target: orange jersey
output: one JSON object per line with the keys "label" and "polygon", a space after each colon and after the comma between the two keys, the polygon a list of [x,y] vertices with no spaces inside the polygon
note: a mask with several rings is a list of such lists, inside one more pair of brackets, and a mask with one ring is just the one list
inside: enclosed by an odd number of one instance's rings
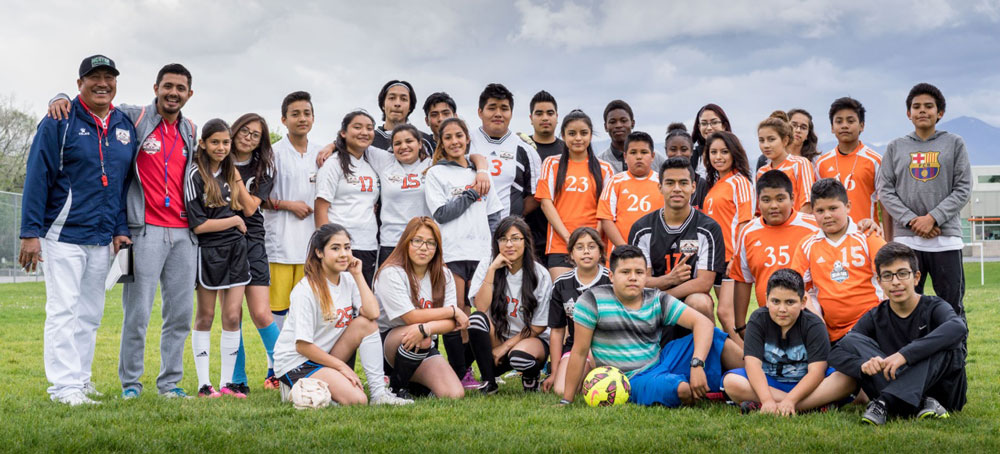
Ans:
{"label": "orange jersey", "polygon": [[[798,211],[806,203],[810,203],[810,192],[815,180],[815,173],[812,163],[804,157],[792,155],[788,155],[786,159],[775,168],[784,172],[791,180],[793,184],[794,198],[794,210]],[[766,172],[775,169],[769,161],[768,163],[759,169],[756,175],[757,180]]]}
{"label": "orange jersey", "polygon": [[722,229],[725,243],[725,262],[731,262],[735,250],[734,246],[739,232],[739,224],[751,221],[755,211],[755,190],[752,183],[743,175],[738,172],[732,171],[714,184],[709,190],[705,198],[702,211],[718,223]]}
{"label": "orange jersey", "polygon": [[[556,198],[556,182],[560,161],[560,156],[550,156],[543,162],[541,175],[534,198],[540,201],[544,199],[553,200],[560,219],[566,228],[570,232],[581,226],[598,228],[597,211],[599,193],[594,178],[590,173],[587,161],[569,161],[564,180],[562,190]],[[550,224],[548,230],[546,253],[568,253],[566,243]],[[613,175],[613,168],[605,162],[599,161],[604,185],[608,184]]]}
{"label": "orange jersey", "polygon": [[821,232],[807,238],[796,248],[791,268],[801,273],[807,283],[812,283],[817,292],[817,298],[831,341],[838,340],[849,331],[865,312],[880,303],[883,298],[882,289],[878,283],[874,262],[875,253],[886,243],[879,235],[867,236],[858,230],[855,224],[851,222],[846,233],[838,242],[832,242]]}
{"label": "orange jersey", "polygon": [[733,261],[730,266],[730,277],[736,281],[755,284],[755,294],[759,307],[766,306],[766,285],[772,274],[779,269],[789,267],[796,247],[805,239],[821,232],[813,216],[808,214],[793,211],[785,223],[775,226],[768,225],[759,217],[753,219],[742,229],[736,242]]}
{"label": "orange jersey", "polygon": [[843,155],[836,149],[823,154],[816,163],[816,174],[818,178],[834,178],[842,182],[847,190],[848,198],[851,204],[850,217],[855,223],[867,218],[876,219],[876,207],[877,195],[875,186],[881,163],[882,156],[860,142],[856,150],[847,155]]}
{"label": "orange jersey", "polygon": [[[623,240],[627,243],[631,226],[640,218],[648,213],[662,208],[664,204],[663,198],[660,192],[658,174],[652,171],[645,178],[636,178],[626,170],[613,176],[605,186],[598,204],[597,218],[601,220],[609,220],[613,221]],[[615,246],[608,240],[608,255]]]}

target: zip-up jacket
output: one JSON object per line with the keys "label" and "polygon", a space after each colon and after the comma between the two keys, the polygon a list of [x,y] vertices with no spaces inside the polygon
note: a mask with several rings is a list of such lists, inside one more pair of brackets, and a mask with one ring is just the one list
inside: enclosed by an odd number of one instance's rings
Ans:
{"label": "zip-up jacket", "polygon": [[[40,122],[29,153],[22,205],[22,218],[20,238],[44,238],[67,243],[85,245],[108,245],[114,236],[130,236],[127,224],[125,204],[126,190],[131,178],[129,170],[138,150],[135,128],[127,116],[117,108],[112,108],[108,117],[107,136],[100,136],[94,119],[85,109],[78,98],[73,98],[68,118],[58,121],[47,117]],[[102,181],[102,152],[103,156],[103,174],[107,180],[106,187]]]}

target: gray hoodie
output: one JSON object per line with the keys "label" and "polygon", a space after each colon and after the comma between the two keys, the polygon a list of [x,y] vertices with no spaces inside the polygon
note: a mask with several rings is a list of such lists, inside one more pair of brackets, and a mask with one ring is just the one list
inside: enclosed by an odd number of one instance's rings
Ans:
{"label": "gray hoodie", "polygon": [[907,226],[915,217],[930,214],[940,228],[943,236],[962,236],[959,214],[970,198],[971,190],[971,169],[965,144],[960,136],[943,131],[938,131],[926,141],[919,138],[914,132],[894,140],[888,145],[884,154],[876,185],[880,201],[893,219],[894,236],[916,236]]}

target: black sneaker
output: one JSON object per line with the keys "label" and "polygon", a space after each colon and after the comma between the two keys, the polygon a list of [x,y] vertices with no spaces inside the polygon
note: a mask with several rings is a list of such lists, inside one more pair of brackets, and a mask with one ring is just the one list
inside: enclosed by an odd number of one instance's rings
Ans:
{"label": "black sneaker", "polygon": [[872,425],[879,426],[884,425],[886,421],[888,412],[885,403],[879,399],[875,399],[868,403],[865,411],[862,416],[862,422]]}
{"label": "black sneaker", "polygon": [[238,384],[234,384],[233,386],[240,392],[246,395],[250,395],[250,389],[247,383],[240,383]]}
{"label": "black sneaker", "polygon": [[497,383],[493,381],[489,381],[483,383],[478,389],[482,394],[487,396],[497,394],[499,387]]}
{"label": "black sneaker", "polygon": [[926,419],[930,418],[941,419],[949,418],[950,416],[948,412],[937,400],[932,397],[925,397],[921,403],[921,407],[917,415],[917,419]]}
{"label": "black sneaker", "polygon": [[393,389],[389,390],[398,397],[402,399],[412,400],[414,399],[412,395],[407,388],[403,387],[397,390]]}
{"label": "black sneaker", "polygon": [[531,378],[527,378],[522,375],[522,384],[524,392],[535,392],[539,391],[539,387],[540,383],[539,377]]}
{"label": "black sneaker", "polygon": [[760,402],[749,401],[745,401],[740,404],[740,414],[749,414],[760,410],[761,406]]}

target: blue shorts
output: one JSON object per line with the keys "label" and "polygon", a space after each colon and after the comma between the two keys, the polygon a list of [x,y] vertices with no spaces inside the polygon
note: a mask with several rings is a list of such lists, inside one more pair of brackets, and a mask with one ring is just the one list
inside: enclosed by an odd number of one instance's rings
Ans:
{"label": "blue shorts", "polygon": [[[630,401],[637,404],[649,406],[657,404],[669,407],[679,407],[681,402],[677,394],[678,385],[690,381],[690,363],[693,353],[693,333],[665,344],[661,351],[659,357],[655,363],[629,379],[631,387]],[[711,348],[704,367],[710,391],[715,392],[720,391],[722,374],[721,355],[728,335],[716,327]]]}
{"label": "blue shorts", "polygon": [[[786,393],[790,392],[798,383],[798,381],[791,382],[785,381],[779,381],[773,377],[765,374],[769,388],[770,387]],[[748,379],[748,378],[745,368],[740,368],[727,371],[725,375],[734,374],[742,377]],[[825,373],[825,377],[829,376],[836,370],[832,367],[828,367]]]}

